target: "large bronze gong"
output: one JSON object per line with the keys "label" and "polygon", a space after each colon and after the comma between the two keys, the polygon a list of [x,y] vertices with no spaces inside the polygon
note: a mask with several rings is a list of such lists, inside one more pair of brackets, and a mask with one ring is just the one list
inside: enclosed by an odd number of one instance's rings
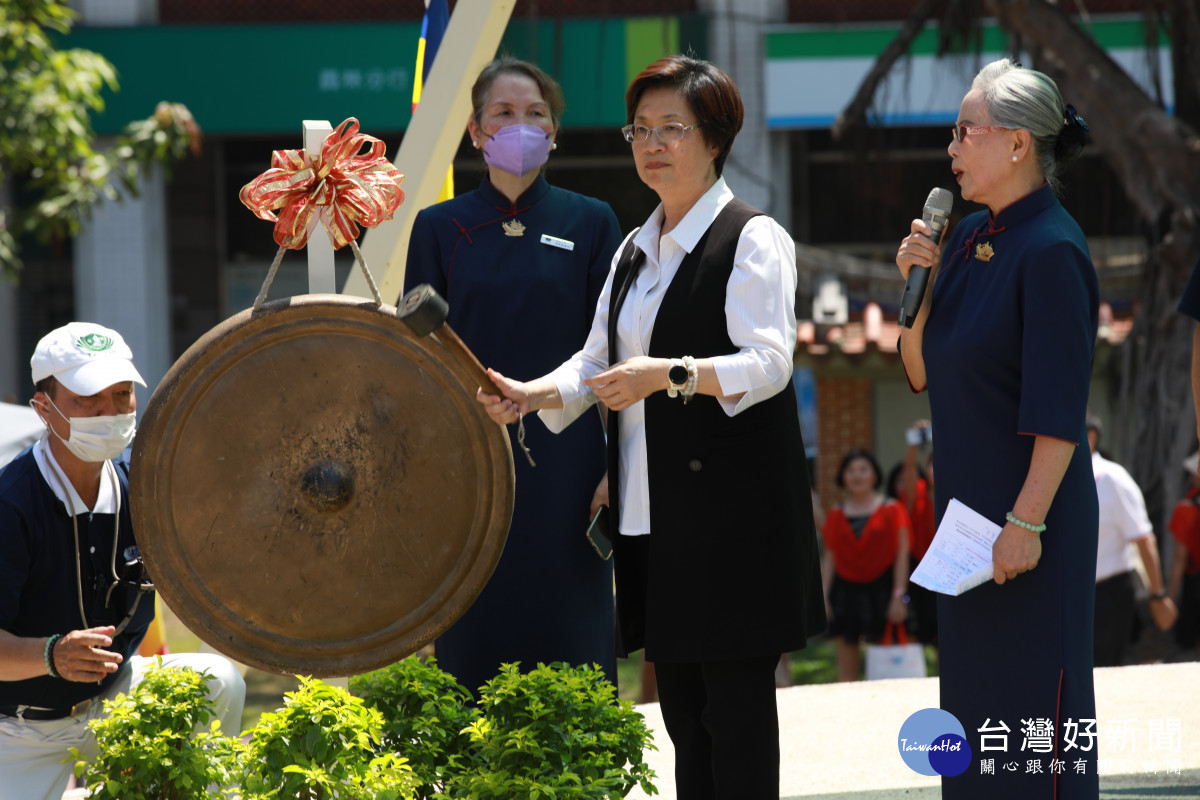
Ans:
{"label": "large bronze gong", "polygon": [[383,666],[418,650],[451,625],[472,604],[499,560],[511,518],[514,489],[512,454],[505,430],[490,421],[474,397],[486,375],[442,320],[414,323],[420,315],[341,295],[303,295],[242,312],[210,331],[177,361],[149,400],[135,444],[131,469],[131,507],[143,555],[156,587],[172,610],[202,639],[236,660],[268,671],[329,676],[354,674]]}

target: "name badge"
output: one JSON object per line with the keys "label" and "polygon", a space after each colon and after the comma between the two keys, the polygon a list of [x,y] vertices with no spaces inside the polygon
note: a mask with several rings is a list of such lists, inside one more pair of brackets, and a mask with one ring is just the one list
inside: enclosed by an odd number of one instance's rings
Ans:
{"label": "name badge", "polygon": [[570,241],[552,236],[543,234],[540,239],[541,243],[569,251],[573,251],[574,247],[574,243]]}

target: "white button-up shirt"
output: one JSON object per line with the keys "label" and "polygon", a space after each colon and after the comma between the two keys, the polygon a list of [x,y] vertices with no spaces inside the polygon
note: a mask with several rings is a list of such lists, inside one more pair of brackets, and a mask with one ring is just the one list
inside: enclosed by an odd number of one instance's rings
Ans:
{"label": "white button-up shirt", "polygon": [[[729,417],[782,391],[791,379],[797,329],[794,305],[797,279],[794,242],[786,231],[772,219],[764,215],[750,219],[740,235],[728,287],[725,308],[728,335],[738,352],[711,358],[724,397],[716,398]],[[596,397],[582,381],[608,369],[608,320],[615,267],[629,239],[645,253],[645,261],[623,303],[617,321],[617,356],[620,361],[648,353],[655,320],[666,292],[682,263],[734,195],[720,177],[670,233],[662,234],[663,209],[660,205],[641,228],[630,235],[614,256],[609,276],[600,296],[589,336],[582,349],[550,374],[562,398],[563,409],[544,409],[538,414],[551,432],[559,432],[596,402]],[[644,402],[639,401],[620,413],[620,534],[639,535],[651,532]]]}
{"label": "white button-up shirt", "polygon": [[1139,557],[1134,542],[1153,534],[1153,528],[1149,520],[1141,490],[1131,476],[1121,465],[1103,458],[1099,453],[1092,453],[1092,461],[1099,505],[1099,522],[1097,568],[1096,582],[1135,569],[1134,557]]}

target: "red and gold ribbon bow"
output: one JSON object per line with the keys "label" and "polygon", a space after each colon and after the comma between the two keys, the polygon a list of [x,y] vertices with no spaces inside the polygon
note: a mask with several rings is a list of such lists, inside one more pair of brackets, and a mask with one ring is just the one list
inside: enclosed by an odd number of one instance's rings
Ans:
{"label": "red and gold ribbon bow", "polygon": [[[327,136],[315,160],[306,150],[275,150],[272,155],[272,167],[244,186],[239,193],[240,200],[260,218],[274,222],[274,240],[283,248],[301,250],[319,221],[324,224],[336,249],[340,249],[359,236],[359,226],[372,227],[391,217],[405,197],[399,186],[405,176],[384,157],[385,144],[377,138],[359,132],[358,119],[348,118]],[[370,148],[364,153],[360,153],[365,144]]]}

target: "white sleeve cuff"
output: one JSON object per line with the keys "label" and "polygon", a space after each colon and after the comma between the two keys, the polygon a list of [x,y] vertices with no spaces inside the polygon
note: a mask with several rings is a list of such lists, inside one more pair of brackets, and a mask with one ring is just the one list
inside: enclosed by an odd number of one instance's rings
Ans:
{"label": "white sleeve cuff", "polygon": [[538,411],[538,416],[552,433],[559,433],[573,422],[597,401],[595,394],[581,382],[579,372],[571,368],[568,362],[547,375],[555,384],[563,403],[562,408],[544,409]]}
{"label": "white sleeve cuff", "polygon": [[768,357],[767,364],[762,364],[757,353],[743,352],[731,356],[713,357],[712,362],[723,397],[716,398],[727,415],[731,417],[751,406],[773,396],[783,390],[792,377],[791,371]]}

